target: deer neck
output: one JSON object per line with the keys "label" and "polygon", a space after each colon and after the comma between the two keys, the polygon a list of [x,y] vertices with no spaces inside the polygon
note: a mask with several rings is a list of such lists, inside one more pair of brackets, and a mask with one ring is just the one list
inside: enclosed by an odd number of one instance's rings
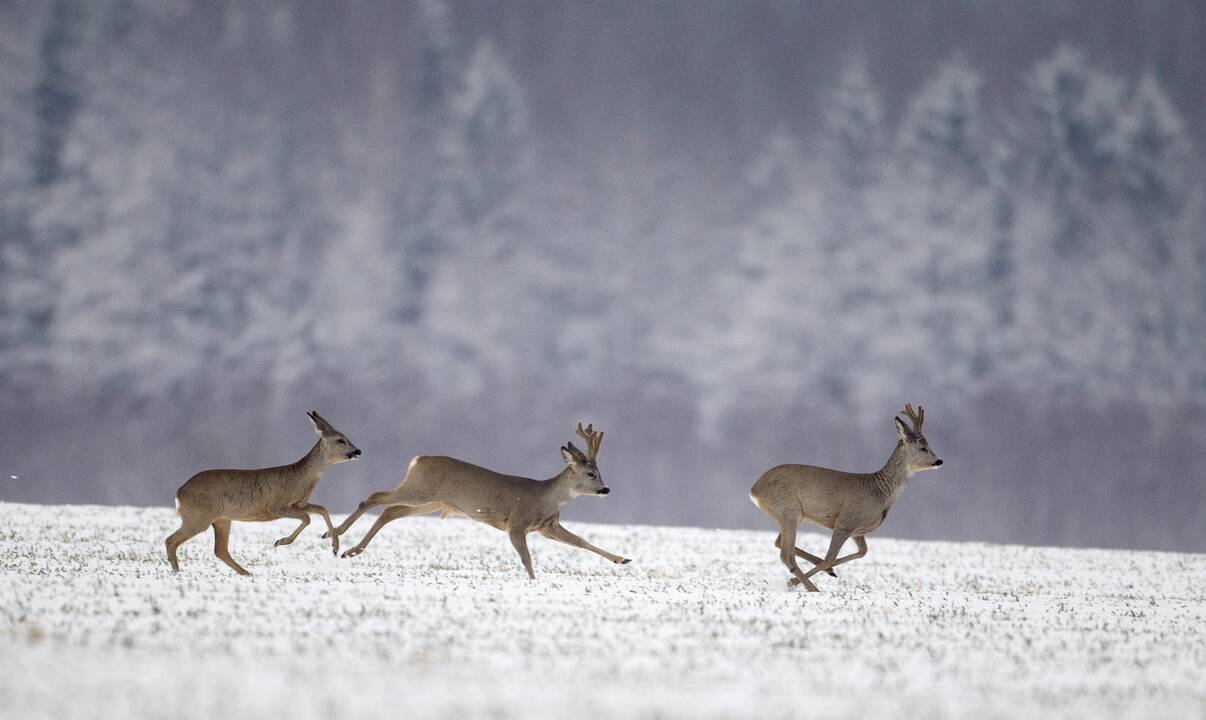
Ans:
{"label": "deer neck", "polygon": [[315,486],[327,467],[324,456],[321,450],[321,439],[310,450],[307,454],[292,466],[296,477],[301,484],[308,485],[311,489]]}
{"label": "deer neck", "polygon": [[547,500],[556,506],[558,510],[574,498],[574,494],[570,483],[571,471],[568,467],[553,478],[547,481]]}
{"label": "deer neck", "polygon": [[889,506],[895,501],[908,483],[912,476],[905,462],[905,453],[903,443],[898,443],[882,469],[873,474],[872,479],[877,492]]}

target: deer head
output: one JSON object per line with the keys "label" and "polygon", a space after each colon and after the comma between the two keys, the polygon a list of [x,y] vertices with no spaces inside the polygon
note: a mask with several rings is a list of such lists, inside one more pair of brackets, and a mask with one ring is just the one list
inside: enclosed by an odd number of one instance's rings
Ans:
{"label": "deer head", "polygon": [[361,451],[353,445],[349,438],[335,428],[315,411],[311,411],[307,414],[312,423],[314,429],[320,438],[320,451],[327,466],[355,459],[361,455]]}
{"label": "deer head", "polygon": [[915,412],[911,403],[907,403],[902,413],[912,422],[912,428],[907,427],[900,417],[895,417],[895,424],[904,454],[904,460],[908,472],[913,473],[925,470],[935,469],[943,465],[943,461],[937,457],[931,449],[922,431],[924,420],[924,409],[920,405]]}
{"label": "deer head", "polygon": [[597,454],[603,438],[603,432],[593,430],[593,423],[584,428],[579,422],[575,433],[584,440],[587,449],[585,454],[570,441],[560,449],[570,471],[570,484],[574,493],[580,495],[607,495],[611,490],[605,485],[596,463]]}

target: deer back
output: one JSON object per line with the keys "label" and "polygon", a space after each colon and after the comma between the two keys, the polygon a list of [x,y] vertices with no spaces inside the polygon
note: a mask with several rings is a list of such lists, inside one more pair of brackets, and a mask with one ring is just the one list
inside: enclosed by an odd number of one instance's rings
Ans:
{"label": "deer back", "polygon": [[177,500],[182,510],[193,509],[206,512],[216,517],[228,517],[235,520],[254,521],[271,520],[277,517],[273,509],[308,500],[318,480],[317,474],[308,477],[296,464],[262,469],[214,469],[201,472],[190,478],[177,493]]}
{"label": "deer back", "polygon": [[875,495],[870,474],[844,472],[824,467],[796,464],[784,464],[770,469],[761,476],[751,491],[751,496],[759,507],[772,515],[805,519],[832,528],[838,518],[855,513],[878,517],[882,512],[882,504]]}
{"label": "deer back", "polygon": [[505,529],[518,520],[527,525],[555,515],[560,507],[546,501],[552,487],[552,482],[499,473],[455,458],[442,456],[420,456],[412,460],[402,487],[417,500],[442,505],[446,514],[463,515]]}

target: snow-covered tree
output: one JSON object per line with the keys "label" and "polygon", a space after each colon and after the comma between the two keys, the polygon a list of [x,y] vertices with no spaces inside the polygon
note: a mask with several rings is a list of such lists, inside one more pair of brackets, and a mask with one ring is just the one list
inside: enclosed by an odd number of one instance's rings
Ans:
{"label": "snow-covered tree", "polygon": [[821,215],[820,198],[808,180],[806,158],[795,136],[781,125],[764,139],[742,176],[742,182],[735,192],[739,202],[730,231],[735,242],[732,260],[717,269],[718,280],[710,286],[716,308],[707,312],[686,343],[690,347],[707,349],[696,371],[703,391],[700,400],[705,432],[716,437],[725,414],[754,397],[766,402],[777,396],[793,397],[816,392],[837,348],[824,340],[831,328],[833,300],[824,284],[814,280],[824,273],[825,249],[816,230]]}
{"label": "snow-covered tree", "polygon": [[454,36],[451,25],[450,11],[443,0],[422,0],[419,4],[423,27],[419,77],[416,89],[416,111],[438,128],[447,118],[449,109],[449,96],[455,90],[459,67],[455,50]]}
{"label": "snow-covered tree", "polygon": [[480,42],[466,65],[460,86],[453,99],[450,127],[440,148],[447,165],[453,169],[462,215],[469,224],[476,222],[509,197],[528,172],[531,164],[531,147],[528,135],[528,112],[523,90],[493,42],[487,39]]}
{"label": "snow-covered tree", "polygon": [[1125,81],[1092,68],[1082,54],[1065,48],[1036,65],[1027,82],[1026,113],[1019,125],[1020,185],[1015,226],[1018,249],[1017,325],[1013,329],[1018,374],[1039,379],[1062,391],[1097,402],[1140,394],[1154,401],[1173,399],[1186,389],[1184,332],[1197,310],[1179,303],[1169,289],[1190,281],[1180,273],[1192,262],[1192,239],[1174,240],[1173,229],[1179,227],[1177,175],[1186,169],[1177,159],[1179,119],[1161,101],[1157,86],[1150,79],[1142,80],[1128,99]]}
{"label": "snow-covered tree", "polygon": [[275,306],[284,294],[272,285],[282,245],[282,203],[273,174],[274,123],[266,106],[247,100],[225,106],[214,100],[241,91],[185,63],[146,62],[150,52],[174,31],[173,18],[150,8],[116,2],[103,18],[106,35],[92,56],[86,77],[89,93],[64,140],[60,176],[46,191],[33,225],[41,238],[60,238],[63,246],[48,267],[57,300],[49,351],[53,365],[81,386],[92,384],[128,406],[148,399],[190,397],[221,384],[217,377],[253,376],[268,364],[273,343],[262,338],[288,326]]}
{"label": "snow-covered tree", "polygon": [[960,58],[944,64],[908,104],[896,141],[897,165],[893,196],[899,207],[896,215],[909,264],[901,268],[909,279],[904,298],[896,300],[909,310],[900,314],[901,334],[914,336],[902,343],[913,351],[943,358],[941,375],[927,380],[944,393],[970,391],[987,368],[989,336],[993,329],[991,272],[995,194],[989,184],[988,149],[982,122],[979,75]]}
{"label": "snow-covered tree", "polygon": [[[360,121],[345,135],[336,161],[357,169],[354,181],[292,190],[310,198],[328,225],[326,232],[314,242],[309,269],[297,268],[307,280],[316,311],[308,329],[309,341],[321,357],[329,357],[363,377],[386,382],[399,365],[398,308],[405,301],[426,302],[425,295],[406,296],[417,278],[404,274],[413,245],[407,245],[401,227],[406,218],[399,208],[408,192],[422,186],[399,169],[399,162],[411,159],[396,152],[408,130],[397,76],[388,64],[376,64],[368,75],[370,91],[363,107],[356,110]],[[414,355],[415,350],[403,344],[405,355]],[[353,346],[361,349],[354,354],[346,351]]]}
{"label": "snow-covered tree", "polygon": [[39,33],[34,31],[39,17],[32,13],[18,13],[15,5],[0,5],[0,66],[5,69],[0,75],[0,234],[6,245],[17,241],[28,242],[26,225],[33,183],[33,149],[36,145],[38,128],[33,99],[38,73]]}
{"label": "snow-covered tree", "polygon": [[[527,103],[524,90],[491,40],[483,38],[465,64],[455,87],[449,89],[445,125],[438,134],[435,176],[425,195],[427,206],[418,223],[418,234],[406,243],[409,281],[431,285],[424,295],[431,315],[426,319],[436,343],[464,360],[463,372],[480,379],[483,372],[510,372],[526,368],[522,353],[547,346],[540,305],[552,296],[544,291],[566,271],[550,265],[551,257],[541,252],[547,239],[531,224],[541,216],[528,204],[540,199],[521,192],[532,178],[528,173],[533,150],[527,127]],[[517,345],[507,338],[526,338]]]}
{"label": "snow-covered tree", "polygon": [[1055,223],[1054,248],[1062,256],[1072,256],[1086,249],[1094,240],[1090,208],[1095,205],[1110,186],[1117,170],[1120,137],[1117,126],[1123,107],[1123,86],[1119,80],[1091,67],[1083,53],[1064,45],[1051,57],[1037,63],[1026,80],[1026,118],[1023,143],[1028,157],[1028,181],[1047,194]]}
{"label": "snow-covered tree", "polygon": [[1118,238],[1133,266],[1141,271],[1135,275],[1152,283],[1145,293],[1148,299],[1137,310],[1137,332],[1143,345],[1158,347],[1150,359],[1167,365],[1159,381],[1172,397],[1193,391],[1195,373],[1200,373],[1206,361],[1200,360],[1200,341],[1206,328],[1206,306],[1198,300],[1206,283],[1201,268],[1202,249],[1198,211],[1191,199],[1202,191],[1201,179],[1193,173],[1192,149],[1185,122],[1154,74],[1145,72],[1129,94],[1124,115],[1119,121],[1122,194],[1129,205],[1134,230]]}
{"label": "snow-covered tree", "polygon": [[835,82],[824,98],[821,112],[822,132],[822,151],[830,164],[836,180],[843,189],[854,191],[874,185],[879,179],[884,169],[884,155],[886,138],[882,95],[871,76],[865,57],[858,53],[850,55],[839,71]]}
{"label": "snow-covered tree", "polygon": [[1123,182],[1123,189],[1141,223],[1150,229],[1146,238],[1155,261],[1166,262],[1171,259],[1171,243],[1177,220],[1185,206],[1193,181],[1191,174],[1191,146],[1184,121],[1155,76],[1149,72],[1144,74],[1128,98],[1126,110],[1119,122],[1120,171]]}
{"label": "snow-covered tree", "polygon": [[822,124],[819,141],[823,214],[819,228],[825,255],[820,270],[832,302],[830,312],[843,319],[826,339],[841,361],[829,364],[823,374],[822,391],[853,408],[867,411],[884,402],[907,366],[903,361],[914,338],[908,315],[908,294],[916,280],[900,270],[908,264],[909,240],[901,238],[891,216],[893,205],[885,178],[889,159],[882,97],[861,55],[852,55],[838,73],[835,82],[822,99]]}
{"label": "snow-covered tree", "polygon": [[0,181],[6,186],[0,202],[0,218],[5,233],[0,251],[0,320],[2,363],[11,370],[36,367],[44,374],[51,326],[55,318],[57,299],[49,268],[57,253],[74,239],[67,236],[43,236],[33,227],[39,210],[62,176],[66,138],[73,128],[85,93],[83,79],[103,8],[74,0],[58,0],[46,7],[6,5],[4,12],[11,15],[4,28],[6,58],[4,89],[4,147],[0,147]]}
{"label": "snow-covered tree", "polygon": [[41,40],[40,53],[40,75],[34,92],[37,120],[37,142],[34,157],[35,182],[40,186],[52,185],[58,178],[61,171],[62,153],[66,132],[71,125],[82,100],[81,76],[85,69],[85,56],[88,39],[90,4],[77,0],[55,0],[50,8],[49,17]]}
{"label": "snow-covered tree", "polygon": [[[143,54],[154,40],[153,26],[142,16],[139,30],[107,40],[90,58],[86,78],[89,92],[62,144],[62,159],[55,184],[47,188],[35,219],[35,230],[41,238],[54,240],[63,246],[49,266],[57,297],[52,333],[51,361],[67,377],[78,372],[77,383],[93,382],[113,394],[135,401],[146,390],[139,383],[156,378],[165,367],[187,374],[192,367],[191,338],[183,339],[170,333],[179,296],[188,287],[205,285],[203,268],[193,267],[191,276],[179,277],[171,260],[173,251],[189,245],[177,212],[193,204],[187,199],[202,190],[181,183],[181,155],[188,151],[179,145],[173,131],[184,123],[178,114],[182,98],[170,94],[163,64],[143,64]],[[142,133],[127,132],[135,117]]]}
{"label": "snow-covered tree", "polygon": [[37,146],[38,126],[33,99],[39,73],[39,51],[41,35],[37,30],[43,15],[14,4],[2,4],[0,8],[0,75],[0,374],[11,378],[21,349],[37,339],[49,318],[52,299],[42,286],[36,245],[29,229],[29,217],[34,199],[33,149]]}
{"label": "snow-covered tree", "polygon": [[[970,180],[982,182],[986,174],[985,165],[986,141],[981,98],[981,77],[963,58],[957,57],[938,68],[937,73],[918,92],[908,104],[898,135],[896,151],[899,163],[912,179],[942,190],[949,190]],[[957,202],[943,194],[935,202]]]}
{"label": "snow-covered tree", "polygon": [[434,268],[450,250],[450,240],[462,229],[482,221],[512,194],[528,172],[532,150],[527,128],[527,100],[520,83],[491,39],[480,39],[467,59],[457,58],[447,7],[439,0],[428,0],[421,5],[425,34],[416,99],[417,121],[416,134],[419,151],[411,163],[426,172],[427,182],[408,211],[408,226],[402,240],[404,288],[396,315],[405,322],[414,323],[421,318]]}

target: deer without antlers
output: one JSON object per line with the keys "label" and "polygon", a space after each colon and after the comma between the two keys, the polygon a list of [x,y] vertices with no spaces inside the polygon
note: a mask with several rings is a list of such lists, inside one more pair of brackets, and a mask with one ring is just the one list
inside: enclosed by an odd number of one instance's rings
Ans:
{"label": "deer without antlers", "polygon": [[[212,525],[215,537],[214,554],[240,575],[251,574],[230,556],[228,548],[231,521],[258,522],[287,518],[299,519],[300,524],[291,534],[277,541],[276,546],[291,544],[310,522],[310,513],[321,515],[330,529],[332,524],[327,508],[309,502],[309,497],[321,477],[330,466],[360,457],[361,453],[344,434],[335,429],[314,410],[307,414],[320,439],[302,459],[290,465],[254,470],[206,470],[191,477],[176,493],[176,508],[182,522],[181,527],[166,539],[167,556],[173,571],[178,571],[177,547]],[[339,553],[338,537],[333,537],[333,553]]]}
{"label": "deer without antlers", "polygon": [[404,480],[395,490],[371,493],[341,525],[327,534],[342,535],[368,510],[376,506],[386,506],[384,511],[357,545],[343,553],[346,558],[361,554],[381,528],[395,519],[440,511],[445,518],[452,515],[465,516],[507,532],[530,579],[535,579],[526,537],[534,530],[553,540],[593,552],[617,564],[628,564],[629,560],[599,548],[564,528],[559,519],[561,508],[578,495],[599,496],[610,494],[595,463],[604,432],[595,431],[592,424],[584,428],[580,422],[575,431],[586,443],[585,454],[570,442],[560,449],[566,466],[556,477],[543,481],[502,474],[449,457],[417,456],[411,462]]}
{"label": "deer without antlers", "polygon": [[[801,584],[810,592],[818,591],[810,578],[819,571],[832,573],[833,567],[867,555],[865,536],[880,526],[892,505],[915,473],[940,467],[944,462],[933,453],[923,433],[924,409],[907,403],[902,413],[913,423],[910,429],[898,416],[894,420],[899,441],[882,469],[873,473],[859,474],[806,465],[780,465],[765,472],[750,490],[751,501],[780,524],[780,533],[775,542],[781,560],[792,573],[789,586]],[[833,533],[825,558],[813,555],[795,546],[798,525],[805,520],[829,528]],[[858,551],[838,558],[841,547],[850,537],[854,538]],[[808,572],[801,571],[796,561],[797,556],[815,564]]]}

